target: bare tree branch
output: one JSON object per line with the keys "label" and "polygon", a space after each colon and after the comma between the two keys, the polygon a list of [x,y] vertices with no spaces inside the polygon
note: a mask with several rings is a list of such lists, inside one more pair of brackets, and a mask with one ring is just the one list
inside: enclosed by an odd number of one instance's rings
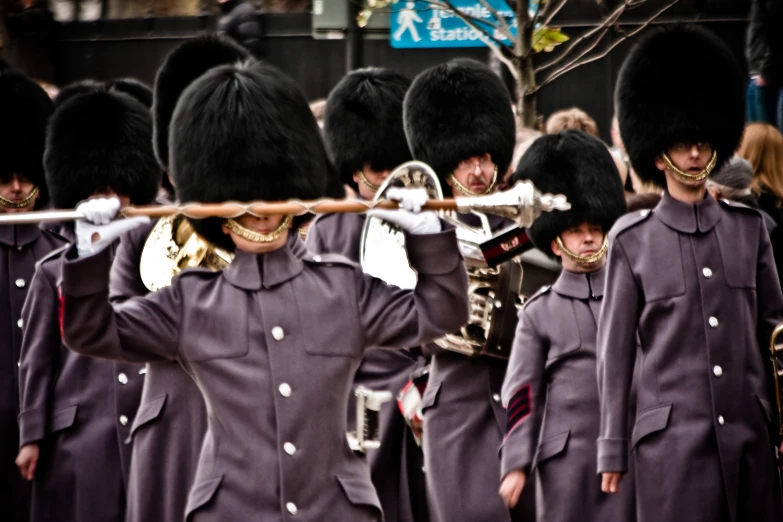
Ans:
{"label": "bare tree branch", "polygon": [[624,34],[604,51],[586,59],[573,61],[558,69],[553,72],[544,80],[539,83],[535,88],[531,90],[531,94],[538,92],[542,88],[564,74],[578,67],[598,60],[606,56],[623,41],[637,34],[665,12],[681,0],[672,0],[649,18],[642,24],[632,31],[622,33]]}
{"label": "bare tree branch", "polygon": [[[594,48],[610,27],[614,25],[627,7],[626,0],[602,21],[600,25],[587,32],[578,38],[572,40],[556,58],[547,63],[536,68],[537,73],[546,70],[563,62],[568,54],[578,46],[582,42],[600,32],[602,33],[598,39],[588,48],[588,52]],[[583,52],[578,55],[576,59],[568,63],[570,64],[587,54]]]}
{"label": "bare tree branch", "polygon": [[482,5],[489,10],[489,11],[495,18],[499,24],[498,28],[501,32],[510,42],[514,42],[515,38],[510,27],[506,21],[494,7],[489,4],[488,0],[479,0]]}
{"label": "bare tree branch", "polygon": [[[549,13],[546,12],[549,5],[553,5],[552,3],[548,3],[547,8],[540,14],[544,15],[546,13],[546,17],[542,23],[545,26],[550,24],[558,12],[564,7],[568,0],[563,0],[558,4],[556,4],[555,8]],[[541,1],[539,0],[539,6]]]}

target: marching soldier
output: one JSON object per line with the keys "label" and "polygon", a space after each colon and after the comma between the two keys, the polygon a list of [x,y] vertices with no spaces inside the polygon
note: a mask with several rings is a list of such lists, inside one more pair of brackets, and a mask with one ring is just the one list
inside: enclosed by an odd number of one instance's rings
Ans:
{"label": "marching soldier", "polygon": [[[190,375],[175,361],[156,361],[145,365],[146,376],[140,404],[128,441],[133,448],[134,457],[132,461],[128,492],[128,505],[125,522],[166,522],[184,519],[188,495],[194,480],[200,452],[207,425],[206,407],[199,391]],[[162,169],[169,171],[169,127],[178,99],[189,84],[211,68],[248,59],[250,54],[229,39],[212,35],[206,35],[184,42],[172,51],[159,69],[154,87],[153,122],[155,155]],[[149,292],[141,278],[140,261],[154,222],[132,230],[123,236],[112,265],[110,280],[110,301],[118,304]],[[103,355],[119,359],[127,358],[119,344],[105,344]]]}
{"label": "marching soldier", "polygon": [[509,507],[515,505],[523,488],[537,488],[536,510],[539,521],[566,522],[596,521],[631,522],[635,519],[634,493],[631,478],[619,494],[612,496],[600,492],[600,478],[595,475],[599,414],[595,359],[597,326],[604,286],[607,243],[606,235],[616,219],[624,214],[626,207],[622,182],[611,154],[599,140],[581,131],[571,130],[538,138],[523,156],[512,181],[529,179],[540,191],[565,195],[571,204],[571,211],[544,214],[527,230],[534,244],[562,261],[563,271],[552,287],[547,287],[527,302],[521,311],[502,394],[508,417],[506,433],[501,453],[501,495]]}
{"label": "marching soldier", "polygon": [[[616,94],[620,130],[635,172],[645,181],[651,181],[666,189],[662,201],[651,211],[636,212],[620,219],[610,233],[606,286],[598,332],[598,377],[601,419],[597,469],[603,476],[602,490],[613,493],[626,487],[629,449],[635,464],[637,510],[639,521],[780,521],[783,515],[775,453],[776,437],[771,436],[776,416],[767,348],[772,329],[783,320],[783,298],[762,216],[754,210],[725,201],[717,202],[704,189],[708,175],[732,156],[742,134],[744,122],[743,94],[744,80],[731,51],[713,33],[695,26],[684,25],[651,32],[630,53],[620,72]],[[629,441],[628,424],[629,395],[638,338],[641,348],[636,421]]]}
{"label": "marching soldier", "polygon": [[[506,426],[506,415],[499,399],[507,361],[487,357],[475,358],[434,347],[429,381],[420,405],[424,416],[424,449],[427,490],[431,518],[445,522],[460,520],[511,520],[511,514],[498,496],[500,468],[497,455]],[[452,194],[466,196],[492,194],[498,179],[508,170],[515,144],[515,123],[508,92],[499,77],[483,64],[470,60],[455,60],[423,71],[413,82],[404,101],[404,120],[406,133],[414,158],[430,165],[437,174],[444,189],[451,186]],[[497,231],[511,224],[499,216],[486,215],[492,230]],[[459,220],[470,226],[482,227],[478,215],[459,215]],[[531,501],[525,501],[515,510],[520,518]],[[451,303],[442,303],[449,310]]]}
{"label": "marching soldier", "polygon": [[[330,158],[344,183],[352,186],[362,199],[372,200],[381,184],[395,167],[411,159],[402,123],[402,103],[411,80],[398,73],[387,69],[368,68],[351,72],[333,89],[327,101],[324,128],[324,141]],[[376,487],[387,522],[402,520],[427,520],[427,509],[423,471],[423,456],[397,405],[391,402],[382,407],[380,422],[380,447],[368,453],[373,483]],[[354,379],[354,384],[374,390],[390,390],[396,397],[418,365],[425,364],[419,349],[410,350],[378,349],[367,352]],[[337,213],[319,216],[309,228],[306,245],[313,253],[339,253],[358,264],[360,258],[360,242],[365,221],[365,214]],[[355,429],[355,407],[352,400],[348,410],[349,429]]]}
{"label": "marching soldier", "polygon": [[[0,281],[0,292],[6,296],[0,315],[0,338],[4,339],[3,356],[0,366],[2,373],[0,393],[0,511],[8,522],[23,522],[28,520],[30,505],[30,486],[23,480],[14,462],[19,450],[19,426],[17,420],[19,412],[18,369],[23,333],[22,307],[38,260],[65,243],[64,239],[35,225],[0,225],[0,254],[2,274]],[[43,207],[49,200],[42,163],[45,141],[46,123],[53,110],[52,101],[42,88],[18,71],[6,68],[0,71],[0,111],[3,121],[0,131],[0,214],[19,213]]]}
{"label": "marching soldier", "polygon": [[[39,262],[23,309],[24,331],[20,372],[21,415],[19,419],[21,448],[17,461],[23,476],[33,482],[31,521],[122,521],[125,513],[126,484],[131,458],[131,445],[125,445],[139,402],[143,381],[139,364],[119,363],[77,355],[61,346],[58,284],[65,248],[60,248]],[[157,195],[159,172],[152,150],[152,124],[149,110],[139,101],[106,85],[75,96],[57,108],[48,127],[44,163],[47,182],[54,207],[73,208],[81,201],[96,195],[117,195],[126,203],[149,204]]]}
{"label": "marching soldier", "polygon": [[[208,428],[185,515],[189,521],[302,519],[307,520],[379,520],[383,515],[367,469],[347,445],[345,412],[353,378],[366,346],[413,346],[459,327],[467,318],[467,281],[453,230],[445,230],[433,212],[394,214],[400,226],[413,232],[408,239],[409,259],[420,275],[415,291],[402,290],[363,274],[360,267],[340,256],[312,255],[292,229],[301,219],[290,215],[191,220],[194,227],[209,242],[236,252],[231,265],[222,272],[190,270],[173,279],[171,286],[113,307],[108,302],[109,255],[101,248],[134,220],[110,221],[120,207],[117,201],[101,199],[79,206],[91,223],[78,222],[76,251],[71,249],[63,269],[64,339],[69,348],[87,353],[104,342],[118,343],[127,356],[149,361],[176,360],[192,374],[207,404]],[[305,99],[291,80],[270,66],[238,65],[215,68],[190,84],[177,103],[170,129],[170,168],[181,201],[198,201],[310,199],[325,193],[327,158],[318,128]],[[427,194],[402,190],[395,195],[408,210],[420,210]],[[444,300],[455,304],[447,310],[436,305]]]}

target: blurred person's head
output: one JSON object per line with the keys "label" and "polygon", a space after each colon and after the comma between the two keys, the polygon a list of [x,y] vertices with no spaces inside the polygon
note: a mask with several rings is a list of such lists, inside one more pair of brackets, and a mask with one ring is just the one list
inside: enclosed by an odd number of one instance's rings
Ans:
{"label": "blurred person's head", "polygon": [[746,126],[738,152],[739,156],[745,159],[751,164],[753,172],[753,179],[751,183],[751,188],[758,193],[769,192],[783,200],[783,136],[774,126],[764,123],[753,123]]}
{"label": "blurred person's head", "polygon": [[545,130],[546,134],[554,134],[566,130],[580,130],[595,137],[599,137],[598,129],[595,120],[582,110],[578,108],[574,107],[569,109],[557,111],[548,118],[545,125]]}
{"label": "blurred person's head", "polygon": [[720,169],[712,173],[707,181],[707,189],[715,199],[726,199],[741,202],[752,196],[751,185],[753,178],[753,168],[750,162],[742,158],[734,156]]}
{"label": "blurred person's head", "polygon": [[616,115],[612,119],[611,128],[611,132],[612,146],[619,152],[625,155],[625,149],[620,132],[618,119]]}

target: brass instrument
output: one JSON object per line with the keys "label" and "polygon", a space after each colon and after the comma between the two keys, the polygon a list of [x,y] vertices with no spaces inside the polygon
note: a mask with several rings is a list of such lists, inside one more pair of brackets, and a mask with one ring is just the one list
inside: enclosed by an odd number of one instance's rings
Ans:
{"label": "brass instrument", "polygon": [[[457,198],[457,209],[474,212],[481,222],[481,227],[470,227],[457,220],[453,213],[441,211],[441,217],[454,225],[468,273],[470,314],[469,321],[459,331],[448,334],[434,341],[441,348],[471,356],[489,356],[504,359],[509,358],[517,321],[517,314],[526,297],[523,293],[523,262],[519,256],[533,247],[525,232],[519,227],[528,226],[543,212],[565,207],[562,196],[540,195],[530,183],[520,183],[508,192],[468,198]],[[360,261],[365,272],[402,288],[414,288],[417,275],[408,262],[403,232],[397,227],[376,217],[370,217],[365,221],[360,248]],[[387,179],[377,192],[374,201],[381,200],[389,187],[424,187],[432,199],[438,200],[443,198],[439,181],[433,170],[426,164],[414,161],[401,165]],[[494,234],[484,213],[489,213],[513,218],[518,225]]]}
{"label": "brass instrument", "polygon": [[783,344],[777,344],[778,337],[783,333],[783,322],[774,329],[770,339],[770,357],[772,364],[772,368],[775,397],[778,414],[778,434],[783,437],[783,408],[781,404],[780,387],[780,379],[783,375],[783,369],[781,369],[781,358],[783,358]]}
{"label": "brass instrument", "polygon": [[185,215],[168,216],[159,219],[147,238],[140,260],[140,273],[142,281],[149,291],[155,291],[170,285],[172,278],[188,268],[204,268],[217,271],[227,267],[233,259],[234,254],[214,246],[199,236],[185,217]]}
{"label": "brass instrument", "polygon": [[380,391],[372,390],[360,385],[355,389],[356,405],[356,431],[347,433],[347,438],[350,449],[359,454],[366,454],[368,450],[380,448],[380,409],[383,404],[392,400],[392,394],[388,391]]}

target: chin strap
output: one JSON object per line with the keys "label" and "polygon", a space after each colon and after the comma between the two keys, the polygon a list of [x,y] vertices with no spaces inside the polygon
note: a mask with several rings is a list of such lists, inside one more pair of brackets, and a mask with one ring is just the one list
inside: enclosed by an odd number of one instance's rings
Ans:
{"label": "chin strap", "polygon": [[379,190],[380,186],[373,183],[368,179],[362,170],[357,170],[356,174],[362,184],[369,190],[373,192],[377,192]]}
{"label": "chin strap", "polygon": [[706,179],[710,174],[714,168],[717,162],[717,152],[714,150],[710,160],[704,169],[697,174],[690,174],[679,169],[671,160],[666,153],[661,154],[661,158],[665,165],[667,170],[669,170],[682,179],[686,181],[700,181]]}
{"label": "chin strap", "polygon": [[598,251],[588,256],[583,256],[575,253],[566,248],[561,240],[560,236],[556,236],[556,243],[558,247],[565,256],[572,261],[579,264],[592,264],[600,260],[606,253],[608,249],[608,236],[604,234],[602,245]]}
{"label": "chin strap", "polygon": [[231,217],[225,221],[225,225],[230,231],[246,240],[257,243],[269,243],[279,239],[283,232],[292,225],[293,215],[287,215],[278,227],[272,231],[267,233],[256,232],[241,225]]}
{"label": "chin strap", "polygon": [[459,181],[453,173],[450,176],[453,186],[458,192],[464,196],[468,197],[472,197],[490,194],[494,189],[497,181],[498,175],[498,169],[496,164],[494,170],[493,177],[489,185],[483,192],[479,193],[474,192],[469,189],[459,182]]}
{"label": "chin strap", "polygon": [[33,188],[33,189],[28,196],[21,200],[17,201],[10,200],[0,195],[0,206],[11,209],[17,209],[26,207],[33,203],[38,196],[40,192],[37,186]]}

